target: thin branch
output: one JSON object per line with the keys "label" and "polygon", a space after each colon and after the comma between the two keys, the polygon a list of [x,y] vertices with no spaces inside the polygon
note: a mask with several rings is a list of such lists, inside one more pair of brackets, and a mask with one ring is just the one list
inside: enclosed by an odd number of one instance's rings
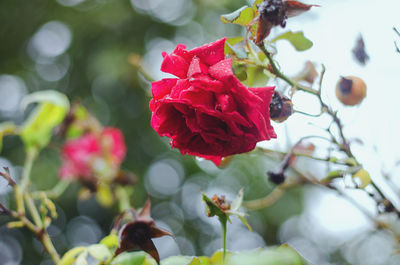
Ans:
{"label": "thin branch", "polygon": [[0,171],[0,176],[1,176],[6,179],[9,185],[13,187],[15,187],[16,183],[11,177],[10,172],[8,167],[3,167],[3,168],[5,171],[5,173],[4,173]]}
{"label": "thin branch", "polygon": [[0,215],[2,214],[11,215],[11,211],[2,204],[0,202]]}
{"label": "thin branch", "polygon": [[[350,146],[344,134],[343,129],[343,125],[341,121],[337,115],[337,112],[332,110],[323,100],[321,96],[322,79],[325,69],[324,65],[321,75],[320,82],[320,88],[317,90],[307,87],[302,86],[296,83],[286,76],[279,70],[274,61],[271,55],[265,47],[264,42],[257,46],[263,51],[267,58],[273,70],[275,75],[286,82],[290,85],[298,90],[306,92],[317,96],[321,106],[321,110],[331,116],[335,125],[337,126],[339,132],[341,143],[338,142],[332,133],[328,130],[331,135],[334,142],[348,157],[354,159],[358,165],[362,166],[357,160],[353,154],[351,150]],[[375,190],[379,193],[381,197],[392,205],[393,204],[385,195],[376,183],[371,179],[371,183]],[[378,206],[381,201],[377,201]],[[400,35],[396,28],[395,31]],[[396,212],[400,212],[397,208]]]}

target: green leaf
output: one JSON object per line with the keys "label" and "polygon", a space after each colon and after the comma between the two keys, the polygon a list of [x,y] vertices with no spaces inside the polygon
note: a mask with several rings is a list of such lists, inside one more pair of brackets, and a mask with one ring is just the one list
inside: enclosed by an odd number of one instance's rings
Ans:
{"label": "green leaf", "polygon": [[70,265],[74,264],[74,263],[79,255],[84,251],[86,250],[86,247],[78,247],[74,248],[65,253],[60,262],[58,265]]}
{"label": "green leaf", "polygon": [[106,247],[110,249],[117,248],[118,246],[118,236],[115,234],[111,234],[103,238],[100,242],[100,244],[102,244],[106,246]]}
{"label": "green leaf", "polygon": [[192,264],[193,257],[181,256],[174,256],[163,260],[161,263],[161,265],[187,265]]}
{"label": "green leaf", "polygon": [[257,6],[261,4],[263,1],[264,0],[253,0],[249,3],[251,3],[253,10],[258,11],[258,7]]}
{"label": "green leaf", "polygon": [[238,24],[244,26],[246,26],[252,22],[255,16],[255,11],[250,7],[246,5],[235,11],[229,14],[226,14],[221,16],[221,20],[223,23],[227,23]]}
{"label": "green leaf", "polygon": [[242,216],[238,215],[237,216],[240,220],[249,230],[249,231],[253,232],[253,231],[246,218],[244,217],[246,216]]}
{"label": "green leaf", "polygon": [[241,47],[242,48],[235,47],[234,45],[242,41],[243,41],[243,37],[235,37],[233,38],[228,38],[225,43],[225,47],[224,51],[226,55],[234,55],[241,59],[245,59],[247,58],[247,54],[245,50]]}
{"label": "green leaf", "polygon": [[360,188],[364,188],[370,184],[371,184],[371,180],[370,175],[366,170],[362,168],[353,175],[353,178],[357,178],[360,179],[361,183]]}
{"label": "green leaf", "polygon": [[257,66],[248,66],[247,69],[247,85],[248,87],[252,87],[265,86],[269,79],[269,76],[264,72],[264,68]]}
{"label": "green leaf", "polygon": [[290,248],[267,248],[267,249],[247,251],[232,255],[228,260],[227,265],[241,265],[245,264],[264,265],[305,265],[307,264],[301,256],[297,252]]}
{"label": "green leaf", "polygon": [[101,244],[96,244],[89,246],[87,249],[90,255],[94,257],[97,260],[101,262],[103,262],[107,260],[112,257],[112,255],[108,248],[105,245]]}
{"label": "green leaf", "polygon": [[[223,251],[218,251],[214,253],[210,258],[211,265],[212,264],[222,264],[223,262]],[[229,257],[230,253],[231,252],[227,252],[227,257]]]}
{"label": "green leaf", "polygon": [[142,251],[138,251],[140,252],[124,252],[117,256],[111,263],[111,265],[143,265],[146,259],[146,253]]}
{"label": "green leaf", "polygon": [[240,206],[241,207],[243,200],[244,193],[243,188],[239,191],[239,192],[237,196],[233,202],[231,204],[231,211],[235,211],[239,210]]}
{"label": "green leaf", "polygon": [[32,112],[29,117],[24,123],[21,128],[20,135],[24,143],[27,150],[31,149],[35,149],[39,150],[47,145],[50,141],[52,134],[52,130],[62,122],[69,109],[69,101],[65,95],[55,91],[50,90],[46,91],[40,91],[31,94],[24,98],[22,105],[25,107],[30,104],[35,102],[39,103]]}
{"label": "green leaf", "polygon": [[74,265],[88,265],[87,259],[87,255],[88,253],[89,252],[85,251],[81,253],[76,260]]}
{"label": "green leaf", "polygon": [[271,42],[275,42],[282,39],[289,41],[292,45],[297,51],[304,51],[312,47],[313,43],[308,39],[305,37],[303,32],[301,31],[295,32],[289,31],[285,33],[284,33],[277,37],[272,40]]}

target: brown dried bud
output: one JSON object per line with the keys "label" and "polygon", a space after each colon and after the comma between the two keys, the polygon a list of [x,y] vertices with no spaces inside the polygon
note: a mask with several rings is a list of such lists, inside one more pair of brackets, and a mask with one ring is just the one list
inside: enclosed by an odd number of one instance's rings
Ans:
{"label": "brown dried bud", "polygon": [[218,208],[224,212],[229,211],[231,207],[231,202],[227,201],[224,195],[220,196],[214,195],[212,198],[212,199],[216,204],[218,207]]}
{"label": "brown dried bud", "polygon": [[[116,256],[123,252],[127,251],[131,251],[140,249],[146,252],[154,258],[157,262],[157,264],[160,264],[160,260],[158,252],[154,244],[151,239],[153,238],[157,238],[168,235],[169,236],[173,235],[167,231],[157,227],[153,219],[151,218],[150,213],[151,204],[149,198],[145,204],[142,210],[137,215],[135,211],[131,210],[134,216],[134,221],[128,223],[122,226],[119,232],[119,246],[115,253],[115,257]],[[119,221],[123,218],[120,216],[118,222],[117,220],[117,225],[119,225]],[[127,212],[125,212],[121,215],[123,215]]]}
{"label": "brown dried bud", "polygon": [[282,94],[281,92],[277,91],[275,91],[270,104],[270,118],[275,121],[278,122],[282,122],[286,120],[290,116],[293,114],[293,105],[290,99]]}
{"label": "brown dried bud", "polygon": [[303,71],[303,80],[309,83],[309,84],[313,84],[315,80],[316,77],[318,77],[318,73],[315,68],[314,64],[310,61],[307,61],[305,64]]}

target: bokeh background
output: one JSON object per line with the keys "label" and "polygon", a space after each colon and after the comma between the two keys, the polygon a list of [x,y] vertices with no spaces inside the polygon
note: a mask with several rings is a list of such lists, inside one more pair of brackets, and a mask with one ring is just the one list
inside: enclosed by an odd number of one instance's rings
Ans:
{"label": "bokeh background", "polygon": [[[176,150],[170,150],[167,139],[162,139],[149,127],[151,114],[148,108],[150,85],[129,62],[129,55],[141,54],[144,68],[155,80],[168,76],[159,71],[162,51],[171,52],[177,43],[185,43],[189,49],[225,36],[232,37],[244,33],[239,26],[222,24],[218,16],[229,13],[246,4],[244,0],[0,0],[0,121],[12,120],[20,124],[28,114],[20,110],[20,101],[27,93],[45,89],[54,89],[67,94],[71,100],[80,100],[104,125],[119,127],[125,134],[128,152],[123,168],[136,174],[140,181],[134,188],[132,204],[140,208],[149,193],[153,199],[152,215],[159,225],[173,232],[175,239],[165,238],[157,239],[156,244],[162,258],[174,255],[210,255],[222,246],[220,228],[216,219],[207,218],[201,200],[201,190],[209,195],[224,194],[231,200],[241,187],[245,187],[245,199],[259,198],[269,193],[276,186],[268,181],[265,172],[275,168],[279,162],[276,158],[263,156],[256,152],[237,156],[226,169],[219,169],[210,162],[183,156]],[[315,44],[308,52],[298,53],[286,42],[277,43],[278,54],[277,59],[286,73],[293,75],[300,71],[305,61],[323,62],[328,70],[323,84],[325,95],[335,108],[341,108],[340,116],[344,120],[349,137],[362,138],[364,145],[355,147],[355,152],[379,184],[399,203],[395,193],[390,191],[380,169],[395,175],[399,170],[392,170],[399,159],[397,136],[400,132],[397,114],[399,90],[400,54],[396,53],[393,41],[400,41],[392,29],[393,25],[400,28],[398,16],[400,5],[397,0],[375,1],[347,0],[325,1],[306,1],[322,5],[306,14],[288,21],[287,29],[302,30]],[[228,248],[234,251],[279,244],[287,242],[313,263],[318,265],[339,264],[400,264],[400,258],[394,254],[396,241],[389,232],[375,230],[373,225],[353,204],[325,189],[307,186],[290,190],[275,204],[265,210],[250,212],[248,219],[255,232],[249,231],[235,219],[228,227]],[[79,186],[75,183],[56,202],[60,216],[48,230],[60,254],[75,246],[95,243],[108,234],[118,210],[102,208],[94,199],[82,201],[76,199]],[[0,265],[52,264],[37,240],[26,230],[8,230],[5,225],[8,219],[0,215]],[[327,118],[312,119],[296,114],[284,124],[274,124],[279,138],[264,145],[284,151],[301,136],[322,133],[318,126],[326,126],[329,122]],[[343,109],[334,97],[334,87],[339,75],[360,75],[368,85],[368,97],[359,108]],[[49,189],[57,183],[57,172],[60,162],[57,143],[42,152],[33,169],[33,186],[38,189]],[[24,156],[22,142],[16,137],[6,137],[0,159],[0,166],[8,166],[17,180],[20,174]],[[371,59],[365,67],[358,65],[352,58],[351,50],[359,34],[363,35]],[[318,101],[301,94],[293,99],[297,109],[314,113],[318,111]],[[363,192],[353,191],[348,194],[358,201],[372,214],[376,213],[373,203]],[[7,206],[13,205],[10,188],[0,179],[0,202]],[[303,160],[304,170],[322,176],[326,171],[325,165]],[[275,80],[270,80],[271,85],[284,86]],[[272,34],[278,34],[283,29],[275,29]],[[394,178],[395,185],[400,181]]]}

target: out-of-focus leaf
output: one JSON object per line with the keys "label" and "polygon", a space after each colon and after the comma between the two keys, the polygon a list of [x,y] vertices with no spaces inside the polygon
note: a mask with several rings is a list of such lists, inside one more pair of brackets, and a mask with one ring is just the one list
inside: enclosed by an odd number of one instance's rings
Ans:
{"label": "out-of-focus leaf", "polygon": [[96,244],[89,246],[87,249],[90,255],[94,257],[97,260],[101,262],[103,262],[109,259],[112,255],[108,248],[105,245],[101,244]]}
{"label": "out-of-focus leaf", "polygon": [[288,248],[276,249],[278,248],[270,248],[266,249],[244,252],[232,255],[228,260],[227,265],[241,265],[245,264],[264,265],[305,265],[307,264],[297,252],[292,249]]}
{"label": "out-of-focus leaf", "polygon": [[250,7],[246,5],[235,11],[229,14],[226,14],[221,16],[221,20],[223,23],[227,23],[238,24],[244,26],[246,26],[252,22],[255,16],[255,11]]}
{"label": "out-of-focus leaf", "polygon": [[87,259],[87,255],[88,253],[86,250],[80,254],[76,260],[74,264],[75,265],[88,265]]}
{"label": "out-of-focus leaf", "polygon": [[304,51],[312,47],[313,43],[310,40],[305,37],[303,32],[301,31],[296,32],[288,31],[289,32],[284,33],[277,37],[272,40],[271,42],[275,42],[279,40],[286,40],[290,42],[294,48],[298,51]]}
{"label": "out-of-focus leaf", "polygon": [[240,206],[241,207],[243,200],[243,196],[244,194],[243,187],[239,192],[237,196],[233,202],[231,204],[231,211],[235,211],[239,210]]}
{"label": "out-of-focus leaf", "polygon": [[[244,65],[236,64],[234,63],[232,67],[234,74],[240,81],[245,81],[247,78],[247,70],[245,66]],[[225,168],[230,162],[231,159],[232,161],[233,156],[227,156],[229,157],[224,157],[219,166],[219,168]]]}
{"label": "out-of-focus leaf", "polygon": [[103,238],[100,242],[100,244],[102,244],[106,246],[106,247],[110,249],[117,248],[118,246],[118,236],[115,234],[111,234]]}
{"label": "out-of-focus leaf", "polygon": [[253,10],[257,11],[258,9],[258,7],[256,7],[264,1],[262,0],[251,0],[250,2],[252,6]]}
{"label": "out-of-focus leaf", "polygon": [[230,215],[234,215],[237,216],[246,227],[251,231],[252,231],[252,229],[245,218],[246,214],[242,212],[239,212],[239,208],[241,207],[243,201],[243,197],[244,193],[243,189],[241,189],[238,194],[234,201],[233,201],[231,205],[231,209],[228,211],[226,212]]}
{"label": "out-of-focus leaf", "polygon": [[247,220],[244,215],[237,215],[237,216],[240,220],[249,230],[249,231],[253,232],[253,231]]}
{"label": "out-of-focus leaf", "polygon": [[366,170],[362,168],[353,175],[353,178],[357,178],[360,179],[361,183],[361,184],[360,188],[364,188],[370,184],[371,184],[371,180],[370,175]]}
{"label": "out-of-focus leaf", "polygon": [[74,248],[65,253],[60,262],[58,265],[70,265],[74,264],[74,263],[78,257],[82,252],[86,250],[86,247],[78,247]]}
{"label": "out-of-focus leaf", "polygon": [[69,109],[69,102],[67,97],[63,94],[52,90],[41,91],[30,94],[23,100],[22,104],[23,108],[32,103],[39,103],[21,127],[20,135],[24,143],[27,150],[34,149],[39,150],[47,145],[50,141],[52,134],[52,130],[62,122]]}
{"label": "out-of-focus leaf", "polygon": [[252,87],[265,86],[269,79],[269,76],[265,74],[264,70],[262,67],[256,66],[248,66],[247,69],[247,85],[248,87]]}
{"label": "out-of-focus leaf", "polygon": [[27,106],[32,103],[51,103],[57,106],[60,106],[66,108],[64,109],[69,109],[70,104],[68,98],[63,94],[54,90],[42,90],[44,91],[40,91],[32,93],[26,96],[21,103],[23,109],[26,109]]}
{"label": "out-of-focus leaf", "polygon": [[243,37],[235,37],[231,38],[228,38],[226,39],[224,51],[226,55],[236,55],[235,48],[233,46],[238,43],[242,41],[243,41]]}
{"label": "out-of-focus leaf", "polygon": [[[210,258],[211,265],[212,264],[222,264],[223,260],[223,251],[218,251],[214,253]],[[229,257],[230,253],[231,252],[227,252],[227,257]]]}
{"label": "out-of-focus leaf", "polygon": [[141,251],[139,252],[126,252],[122,253],[115,258],[111,263],[111,265],[144,265],[146,258],[146,253]]}
{"label": "out-of-focus leaf", "polygon": [[181,256],[173,256],[175,257],[170,257],[166,259],[164,259],[161,263],[161,265],[187,265],[192,264],[193,257]]}

